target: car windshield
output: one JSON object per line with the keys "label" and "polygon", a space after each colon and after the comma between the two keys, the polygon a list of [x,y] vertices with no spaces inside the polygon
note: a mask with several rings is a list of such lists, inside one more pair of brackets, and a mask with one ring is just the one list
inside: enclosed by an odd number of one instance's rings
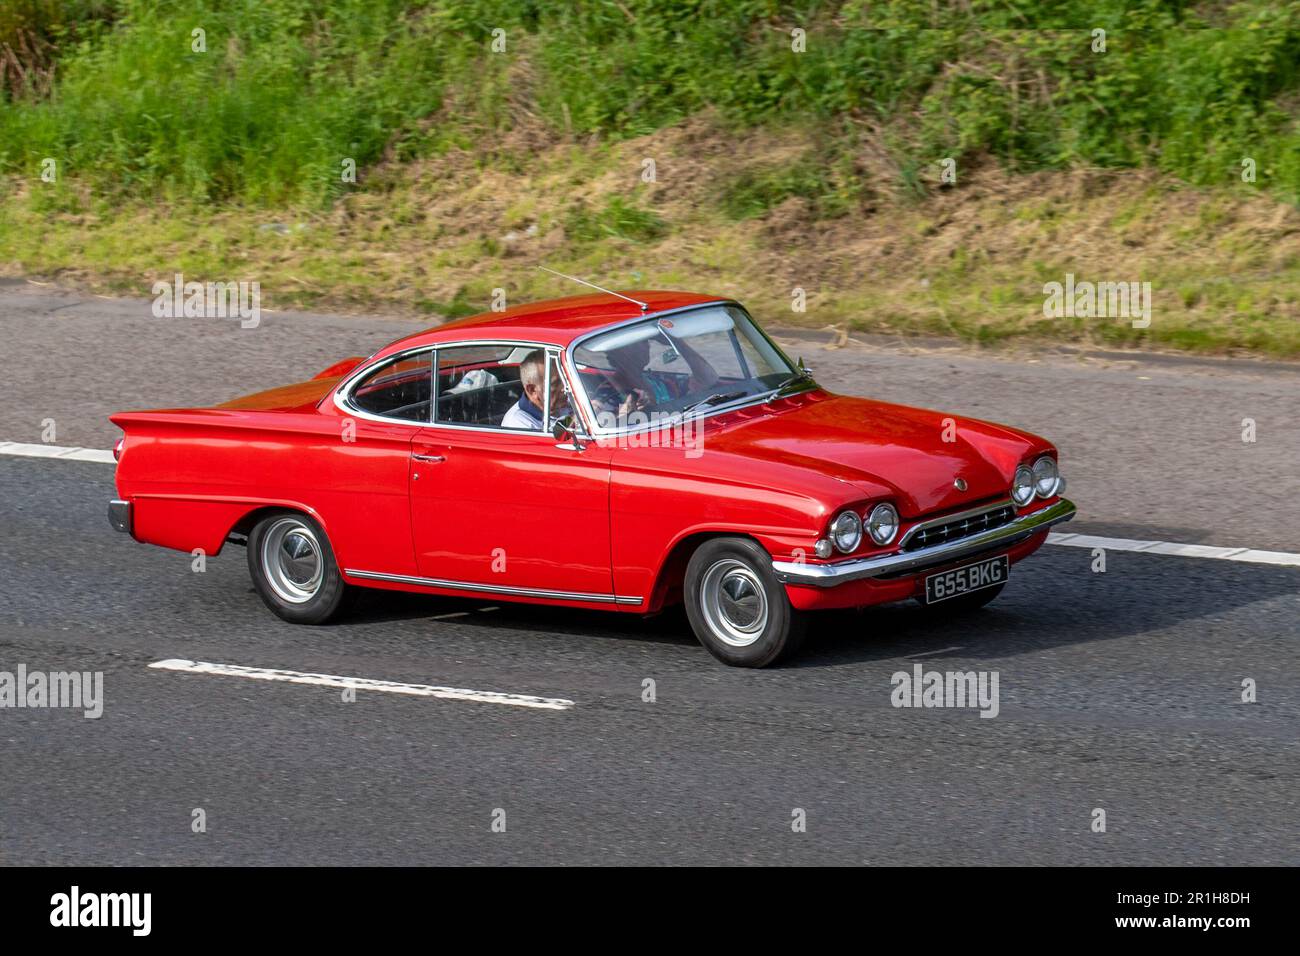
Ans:
{"label": "car windshield", "polygon": [[735,305],[705,307],[622,326],[583,341],[574,354],[580,385],[602,429],[633,427],[710,406],[719,405],[772,391],[797,374],[783,355],[760,333],[746,313]]}

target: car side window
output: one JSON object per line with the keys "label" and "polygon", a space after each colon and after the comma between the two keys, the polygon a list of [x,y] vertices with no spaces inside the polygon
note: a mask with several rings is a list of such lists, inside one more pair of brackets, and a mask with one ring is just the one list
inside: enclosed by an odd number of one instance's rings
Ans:
{"label": "car side window", "polygon": [[406,421],[428,422],[430,418],[432,385],[431,374],[431,352],[426,351],[382,365],[353,388],[348,400],[358,410],[379,416]]}
{"label": "car side window", "polygon": [[523,392],[520,376],[520,363],[531,347],[519,345],[466,345],[437,348],[437,399],[434,419],[435,423],[491,428],[502,427],[503,418],[518,404]]}

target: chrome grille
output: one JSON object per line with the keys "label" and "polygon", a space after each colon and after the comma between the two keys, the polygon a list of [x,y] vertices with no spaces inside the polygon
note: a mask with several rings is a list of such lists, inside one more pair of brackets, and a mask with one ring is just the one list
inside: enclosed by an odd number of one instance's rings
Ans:
{"label": "chrome grille", "polygon": [[900,550],[908,552],[956,540],[1007,524],[1016,517],[1016,510],[1011,502],[1004,502],[996,505],[926,522],[907,532],[900,546]]}

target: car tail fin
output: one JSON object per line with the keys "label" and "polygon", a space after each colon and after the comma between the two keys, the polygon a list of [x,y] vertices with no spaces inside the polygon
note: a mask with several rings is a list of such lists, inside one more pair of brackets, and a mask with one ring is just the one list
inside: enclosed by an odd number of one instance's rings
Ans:
{"label": "car tail fin", "polygon": [[340,361],[322,371],[313,377],[314,379],[333,378],[339,378],[345,376],[363,362],[366,361],[364,357],[353,356]]}

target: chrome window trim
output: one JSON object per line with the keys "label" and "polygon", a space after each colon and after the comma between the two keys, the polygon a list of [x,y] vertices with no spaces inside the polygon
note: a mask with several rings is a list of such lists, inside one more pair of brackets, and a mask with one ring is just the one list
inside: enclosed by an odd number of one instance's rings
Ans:
{"label": "chrome window trim", "polygon": [[953,522],[983,515],[1009,506],[1019,509],[1009,497],[1004,500],[956,513],[927,520],[914,526],[898,541],[897,547],[901,550],[913,536],[929,528],[948,524]]}
{"label": "chrome window trim", "polygon": [[363,579],[402,583],[428,587],[496,594],[623,605],[640,605],[644,599],[639,597],[587,592],[570,592],[546,589],[496,585],[366,571],[346,568],[344,572],[347,576]]}
{"label": "chrome window trim", "polygon": [[[662,421],[610,429],[599,428],[596,415],[578,375],[575,351],[587,340],[629,325],[663,317],[708,308],[734,306],[744,314],[758,333],[787,364],[792,373],[797,370],[797,366],[752,317],[741,303],[733,299],[718,299],[640,315],[611,324],[584,334],[570,343],[564,351],[574,385],[572,393],[581,392],[578,401],[593,437],[602,438],[637,434],[649,431],[658,431],[675,424],[688,420],[685,415],[675,414]],[[690,420],[703,419],[719,414],[764,403],[777,389],[773,388],[744,398],[698,410],[690,416]],[[810,381],[809,389],[818,387]]]}
{"label": "chrome window trim", "polygon": [[[548,426],[551,415],[551,368],[554,361],[558,372],[559,364],[558,355],[548,348],[543,352],[542,369],[544,383],[543,390],[543,402],[540,410],[542,422],[540,431],[544,434],[551,434],[551,430]],[[436,421],[436,406],[433,415]],[[521,391],[523,386],[521,375]]]}
{"label": "chrome window trim", "polygon": [[[554,440],[548,432],[432,421],[418,421],[383,416],[361,410],[350,403],[352,391],[360,381],[372,372],[421,352],[431,352],[431,368],[434,379],[434,387],[431,391],[431,417],[435,412],[437,368],[436,353],[440,349],[482,346],[500,346],[525,347],[531,351],[539,348],[551,353],[563,355],[563,347],[557,344],[515,339],[476,339],[414,346],[389,355],[353,371],[334,390],[331,401],[338,410],[348,416],[390,425],[403,425],[421,428],[527,436]],[[560,362],[561,374],[568,378],[565,364]]]}
{"label": "chrome window trim", "polygon": [[403,350],[378,360],[362,364],[355,369],[337,385],[331,397],[335,407],[346,415],[384,423],[417,426],[428,423],[379,415],[358,408],[350,403],[352,392],[362,379],[366,378],[371,373],[421,352],[433,353],[433,345],[424,345]]}
{"label": "chrome window trim", "polygon": [[[740,303],[733,299],[718,299],[635,316],[605,325],[577,337],[566,346],[529,340],[493,338],[442,342],[411,347],[360,367],[349,374],[335,389],[331,400],[338,410],[348,415],[374,422],[437,429],[520,435],[551,438],[550,433],[430,421],[425,422],[379,416],[356,408],[348,402],[355,385],[368,373],[423,351],[434,353],[439,349],[474,346],[521,346],[556,352],[563,358],[559,365],[578,421],[585,429],[579,438],[592,439],[636,434],[666,428],[666,421],[612,429],[598,429],[595,413],[581,384],[574,353],[584,341],[631,324],[697,310],[722,306],[735,306],[746,316],[759,334],[794,372],[798,367]],[[698,410],[691,417],[692,421],[765,403],[775,392],[775,388],[730,402]],[[798,394],[820,387],[810,379],[805,388],[788,394]],[[687,420],[684,415],[666,420],[675,423]],[[432,362],[436,377],[436,357]]]}
{"label": "chrome window trim", "polygon": [[418,426],[426,423],[418,421],[380,415],[360,409],[350,403],[352,392],[359,383],[371,374],[419,353],[426,352],[432,353],[434,348],[431,344],[407,349],[387,356],[377,361],[362,364],[351,372],[334,390],[332,400],[336,408],[350,416],[390,424]]}

